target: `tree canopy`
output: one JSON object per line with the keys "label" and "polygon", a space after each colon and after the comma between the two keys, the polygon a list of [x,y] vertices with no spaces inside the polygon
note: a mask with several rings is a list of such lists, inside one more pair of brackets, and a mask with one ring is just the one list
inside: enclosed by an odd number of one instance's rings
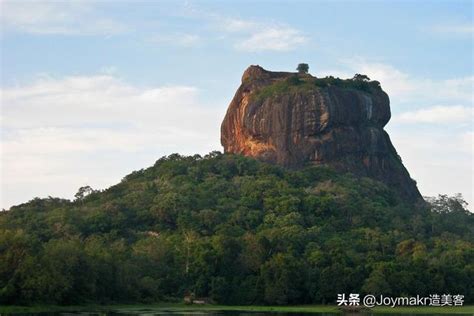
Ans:
{"label": "tree canopy", "polygon": [[296,69],[299,73],[304,73],[304,74],[308,73],[309,69],[309,65],[305,63],[302,63],[298,64],[298,65]]}
{"label": "tree canopy", "polygon": [[415,206],[401,203],[389,188],[374,180],[338,173],[323,167],[310,166],[301,170],[287,170],[244,157],[213,152],[203,157],[173,155],[159,159],[154,166],[131,173],[118,184],[102,191],[92,191],[75,201],[54,198],[36,199],[0,213],[0,304],[143,302],[181,300],[186,293],[193,293],[198,297],[208,297],[217,303],[230,304],[279,304],[334,303],[338,293],[381,293],[394,296],[441,294],[446,293],[465,295],[466,302],[473,302],[474,266],[473,237],[474,221],[460,196],[451,197],[443,196],[430,201],[432,206]]}
{"label": "tree canopy", "polygon": [[370,78],[368,76],[363,74],[358,74],[358,73],[354,75],[353,80],[362,81],[369,82],[370,80]]}

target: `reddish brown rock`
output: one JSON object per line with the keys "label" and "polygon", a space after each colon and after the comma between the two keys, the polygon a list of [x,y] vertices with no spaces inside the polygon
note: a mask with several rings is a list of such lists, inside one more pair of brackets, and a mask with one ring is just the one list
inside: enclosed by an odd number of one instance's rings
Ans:
{"label": "reddish brown rock", "polygon": [[294,169],[309,164],[326,165],[361,176],[367,176],[380,180],[395,189],[403,199],[412,201],[419,200],[421,196],[414,181],[410,178],[388,136],[383,128],[390,119],[389,98],[376,82],[349,80],[338,80],[333,78],[317,79],[309,75],[284,72],[269,72],[258,66],[250,66],[242,75],[242,83],[230,104],[221,127],[221,142],[226,153],[241,154]]}

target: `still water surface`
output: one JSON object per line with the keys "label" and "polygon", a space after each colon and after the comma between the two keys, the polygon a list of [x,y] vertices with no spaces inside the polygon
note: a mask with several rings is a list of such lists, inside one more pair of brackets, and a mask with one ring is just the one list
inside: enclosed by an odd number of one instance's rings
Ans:
{"label": "still water surface", "polygon": [[230,311],[165,311],[161,310],[161,311],[142,309],[144,310],[138,310],[122,312],[113,311],[105,312],[104,311],[98,312],[54,312],[53,313],[47,312],[37,313],[5,314],[0,314],[0,315],[17,316],[312,316],[310,315],[319,316],[339,316],[343,315],[348,316],[380,316],[384,315],[389,316],[404,316],[415,315],[420,316],[437,315],[441,316],[454,315],[460,315],[458,314],[432,314],[434,313],[426,314],[390,313],[390,314],[366,312],[362,312],[326,313],[328,312],[320,313],[298,313],[276,312],[252,312]]}

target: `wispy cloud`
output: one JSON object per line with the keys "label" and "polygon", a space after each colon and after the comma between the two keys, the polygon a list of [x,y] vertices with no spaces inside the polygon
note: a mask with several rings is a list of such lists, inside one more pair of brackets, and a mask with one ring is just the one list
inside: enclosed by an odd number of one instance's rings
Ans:
{"label": "wispy cloud", "polygon": [[268,22],[266,23],[242,19],[228,18],[217,17],[222,30],[231,34],[235,37],[234,42],[234,47],[240,51],[252,52],[275,51],[290,51],[296,49],[303,44],[307,42],[307,37],[302,34],[302,32],[288,25]]}
{"label": "wispy cloud", "polygon": [[283,52],[296,50],[309,41],[309,37],[302,31],[290,25],[278,21],[261,19],[257,20],[250,18],[242,18],[233,16],[225,15],[219,13],[201,9],[192,4],[187,3],[184,14],[188,17],[203,21],[209,25],[209,30],[220,35],[219,37],[230,41],[235,49],[241,52]]}
{"label": "wispy cloud", "polygon": [[199,90],[191,86],[140,87],[123,81],[115,76],[101,74],[89,76],[72,76],[60,78],[43,77],[29,84],[1,89],[2,103],[2,179],[3,207],[38,196],[46,196],[51,193],[70,198],[79,186],[87,184],[100,189],[117,182],[128,171],[151,164],[157,157],[174,152],[186,154],[204,153],[221,148],[218,142],[219,125],[224,110],[202,105],[199,100]]}
{"label": "wispy cloud", "polygon": [[436,106],[422,109],[415,111],[404,112],[394,117],[393,121],[401,123],[428,123],[441,124],[464,123],[468,123],[472,122],[473,116],[473,112],[472,108],[466,106],[456,105],[454,106]]}
{"label": "wispy cloud", "polygon": [[443,129],[431,129],[414,131],[410,129],[399,129],[391,134],[392,140],[405,165],[410,172],[411,177],[415,179],[423,195],[430,196],[435,196],[440,193],[453,195],[451,194],[462,193],[470,204],[471,212],[473,209],[474,193],[472,180],[474,176],[473,160],[474,154],[473,150],[474,142],[472,131],[452,133]]}
{"label": "wispy cloud", "polygon": [[462,23],[458,24],[450,24],[438,25],[434,26],[429,29],[432,32],[443,34],[448,34],[467,35],[471,35],[471,37],[474,33],[474,24],[470,23]]}
{"label": "wispy cloud", "polygon": [[213,16],[213,18],[219,20],[221,23],[222,28],[226,31],[231,32],[236,32],[249,31],[251,30],[259,27],[259,24],[256,22],[248,20],[237,18],[223,18],[219,16]]}
{"label": "wispy cloud", "polygon": [[288,51],[296,49],[308,40],[298,30],[285,26],[266,26],[260,30],[250,33],[249,37],[236,44],[235,47],[239,50],[250,52],[275,51]]}
{"label": "wispy cloud", "polygon": [[56,34],[65,35],[113,35],[127,31],[128,27],[122,23],[110,18],[98,15],[93,6],[93,2],[87,1],[69,1],[65,2],[55,1],[21,1],[5,0],[1,2],[3,26],[5,31],[11,31],[43,35],[52,35]]}
{"label": "wispy cloud", "polygon": [[342,59],[342,64],[349,68],[354,73],[362,73],[368,75],[371,79],[380,81],[385,91],[387,91],[391,98],[397,101],[397,103],[416,102],[431,103],[431,107],[434,104],[443,104],[455,102],[462,105],[474,103],[474,96],[472,92],[472,88],[474,84],[474,76],[468,76],[456,78],[449,78],[438,80],[414,75],[403,71],[389,64],[375,62],[371,62],[361,58]]}
{"label": "wispy cloud", "polygon": [[203,41],[202,40],[201,36],[195,34],[179,33],[173,33],[175,34],[159,35],[155,35],[148,38],[149,42],[159,45],[173,46],[186,47],[191,47],[196,45]]}

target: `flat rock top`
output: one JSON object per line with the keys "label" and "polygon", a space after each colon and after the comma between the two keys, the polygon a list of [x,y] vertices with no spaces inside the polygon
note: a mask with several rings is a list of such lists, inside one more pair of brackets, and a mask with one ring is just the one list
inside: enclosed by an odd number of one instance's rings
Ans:
{"label": "flat rock top", "polygon": [[364,78],[342,79],[331,77],[317,78],[308,74],[268,71],[259,66],[252,65],[245,70],[242,77],[242,82],[229,106],[221,128],[221,141],[225,152],[240,154],[292,168],[309,164],[326,165],[359,175],[372,177],[398,189],[402,196],[412,200],[421,198],[415,184],[404,167],[384,128],[390,118],[390,108],[388,95],[384,92],[377,81],[370,81]]}

